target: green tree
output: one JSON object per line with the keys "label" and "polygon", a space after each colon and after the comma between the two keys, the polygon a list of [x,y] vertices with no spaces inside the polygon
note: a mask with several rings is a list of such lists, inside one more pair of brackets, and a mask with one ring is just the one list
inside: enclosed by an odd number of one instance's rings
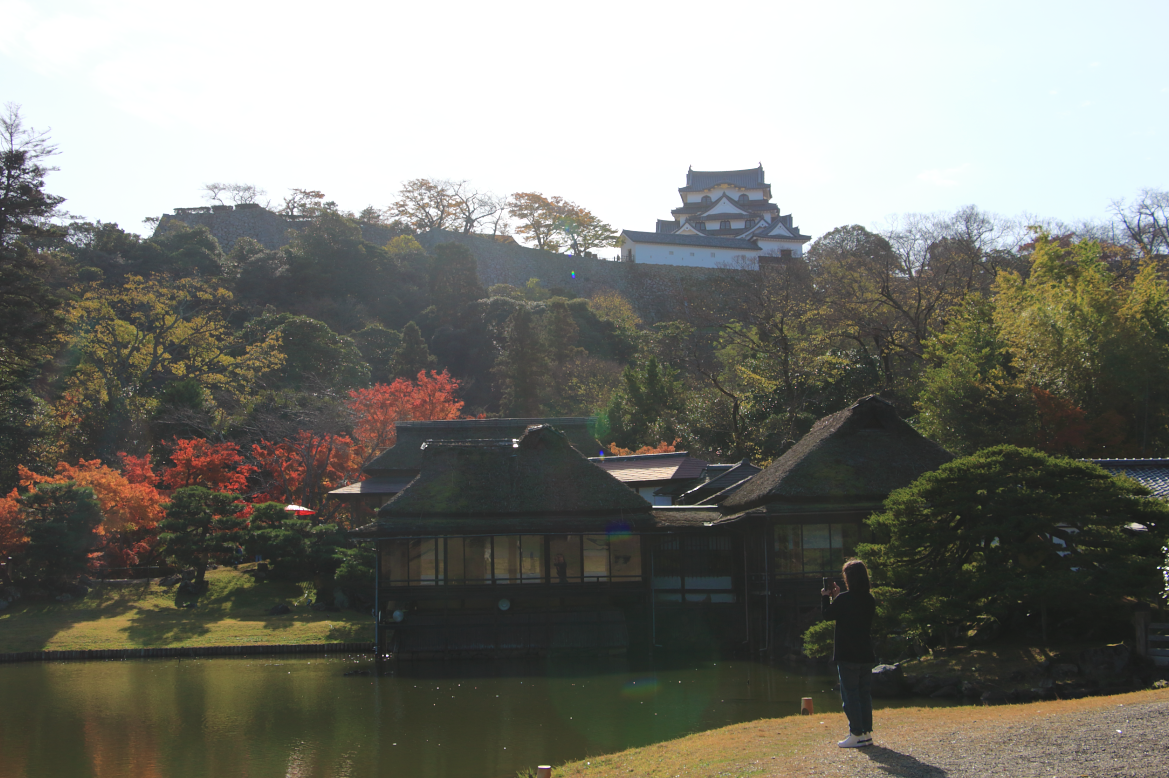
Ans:
{"label": "green tree", "polygon": [[376,383],[387,383],[393,380],[391,372],[394,356],[402,342],[402,333],[386,328],[376,321],[360,330],[353,332],[351,336],[365,361],[369,366],[371,380]]}
{"label": "green tree", "polygon": [[350,389],[369,385],[370,369],[352,338],[336,333],[325,323],[308,317],[280,315],[274,318],[280,323],[271,332],[280,339],[286,360],[280,370],[283,385],[295,387],[327,386],[336,389]]}
{"label": "green tree", "polygon": [[437,323],[459,326],[464,321],[472,303],[486,297],[486,292],[479,280],[475,258],[465,246],[452,243],[442,243],[434,246],[430,276],[430,298],[437,314]]}
{"label": "green tree", "polygon": [[882,512],[868,519],[876,537],[885,541],[859,547],[856,553],[870,562],[876,584],[887,586],[905,628],[922,642],[949,641],[989,617],[1007,628],[1030,624],[1041,628],[1045,641],[1053,615],[1081,633],[1120,614],[1131,599],[1152,601],[1159,593],[1158,552],[1169,529],[1169,505],[1148,498],[1149,491],[1130,479],[1116,478],[1091,463],[1048,455],[1003,444],[951,462],[888,496]]}
{"label": "green tree", "polygon": [[656,357],[651,355],[640,369],[628,365],[623,374],[624,387],[615,396],[607,412],[611,432],[615,442],[622,447],[635,448],[674,440],[678,435],[678,417],[683,414],[684,392],[676,370],[660,367]]}
{"label": "green tree", "polygon": [[159,394],[173,381],[198,381],[214,398],[232,403],[254,396],[260,378],[283,363],[279,334],[267,333],[249,343],[232,330],[226,319],[232,297],[227,291],[190,278],[171,281],[131,277],[123,287],[111,289],[92,284],[70,308],[69,317],[74,333],[70,347],[78,359],[54,408],[71,456],[98,456],[109,460],[120,451],[142,451],[149,441],[143,440],[146,421],[157,407]]}
{"label": "green tree", "polygon": [[1021,443],[1033,440],[1036,411],[1032,396],[1022,380],[1007,344],[994,320],[994,301],[980,295],[971,295],[965,301],[945,332],[927,342],[925,355],[928,366],[922,377],[922,388],[917,405],[920,411],[919,424],[923,433],[954,453],[966,455],[981,449],[1007,442]]}
{"label": "green tree", "polygon": [[560,365],[583,353],[583,349],[577,346],[580,334],[580,330],[565,300],[561,298],[555,298],[546,305],[544,316],[544,341],[549,356],[555,364]]}
{"label": "green tree", "polygon": [[102,520],[101,507],[92,489],[71,481],[57,484],[49,483],[40,484],[35,490],[19,496],[17,501],[21,515],[21,530],[29,538],[18,564],[25,578],[62,583],[86,571],[90,552],[97,547],[99,540],[97,530]]}
{"label": "green tree", "polygon": [[399,344],[393,354],[390,364],[390,374],[392,378],[404,378],[412,381],[422,370],[434,370],[437,365],[437,359],[431,354],[425,341],[417,325],[411,321],[403,328]]}
{"label": "green tree", "polygon": [[252,554],[259,554],[270,561],[274,575],[289,581],[313,581],[319,594],[331,589],[333,574],[342,561],[339,550],[345,543],[344,533],[337,525],[330,523],[319,524],[286,511],[284,504],[268,502],[255,506],[249,522],[248,551]]}
{"label": "green tree", "polygon": [[239,495],[216,492],[201,486],[188,486],[176,490],[165,507],[166,517],[159,525],[162,552],[171,563],[180,567],[193,567],[196,573],[194,584],[199,587],[203,584],[207,567],[212,558],[231,558],[237,546],[246,540],[245,521],[237,516],[243,507]]}
{"label": "green tree", "polygon": [[547,349],[536,325],[535,318],[529,309],[522,304],[517,306],[504,325],[504,345],[493,371],[502,390],[501,412],[507,416],[536,417],[541,414],[544,395],[548,387],[549,369]]}
{"label": "green tree", "polygon": [[18,238],[33,239],[45,236],[51,233],[47,220],[54,215],[65,198],[44,192],[46,174],[58,169],[46,164],[47,159],[58,153],[56,146],[49,141],[48,133],[26,126],[20,114],[20,107],[13,103],[7,103],[0,118],[0,250],[10,250]]}
{"label": "green tree", "polygon": [[1037,444],[1049,450],[1082,456],[1134,456],[1169,445],[1169,285],[1161,278],[1154,262],[1144,262],[1130,284],[1117,281],[1102,260],[1100,244],[1084,241],[1069,246],[1040,233],[1035,243],[1029,277],[1012,272],[1001,273],[996,288],[994,320],[1026,387],[1033,388],[1040,402]]}

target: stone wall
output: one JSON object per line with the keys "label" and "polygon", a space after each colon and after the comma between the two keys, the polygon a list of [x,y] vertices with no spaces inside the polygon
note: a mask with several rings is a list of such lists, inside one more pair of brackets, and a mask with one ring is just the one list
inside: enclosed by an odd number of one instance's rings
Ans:
{"label": "stone wall", "polygon": [[756,281],[757,271],[752,271],[641,264],[564,255],[497,241],[487,237],[432,230],[417,238],[428,251],[439,243],[452,242],[466,246],[476,260],[480,279],[485,288],[499,283],[523,287],[530,278],[538,278],[545,288],[560,287],[586,298],[600,291],[614,290],[629,300],[641,318],[648,323],[676,320],[705,313],[720,319],[733,314],[743,302],[743,296]]}
{"label": "stone wall", "polygon": [[[251,237],[269,249],[277,249],[288,244],[291,234],[303,228],[308,220],[289,218],[266,209],[257,204],[221,205],[187,208],[175,208],[174,213],[162,216],[157,230],[163,230],[167,222],[173,220],[191,227],[206,227],[216,239],[224,252],[229,252],[240,237]],[[362,236],[367,242],[382,246],[389,242],[396,234],[386,228],[378,225],[361,224]]]}
{"label": "stone wall", "polygon": [[[560,287],[586,298],[602,290],[614,290],[629,300],[640,317],[647,323],[708,316],[724,320],[733,317],[758,277],[756,271],[641,264],[571,256],[500,242],[487,237],[434,230],[417,238],[428,251],[443,241],[465,245],[476,259],[479,277],[485,288],[500,283],[523,287],[530,278],[538,278],[545,288]],[[291,219],[254,204],[179,208],[161,218],[158,231],[171,219],[192,227],[206,227],[227,253],[240,237],[251,237],[270,250],[286,246],[293,234],[308,222],[304,220]],[[385,227],[362,224],[363,239],[376,245],[386,245],[395,235]]]}

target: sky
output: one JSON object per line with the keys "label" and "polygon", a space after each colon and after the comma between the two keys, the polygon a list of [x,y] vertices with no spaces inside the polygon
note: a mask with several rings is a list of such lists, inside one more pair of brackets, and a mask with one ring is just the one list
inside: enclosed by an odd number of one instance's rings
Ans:
{"label": "sky", "polygon": [[292,187],[320,190],[346,210],[389,206],[403,182],[417,178],[466,179],[476,188],[501,194],[531,190],[572,199],[618,229],[650,230],[677,205],[687,170],[740,169],[763,164],[777,206],[811,237],[849,223],[878,228],[897,214],[952,211],[970,203],[995,214],[1075,221],[1107,218],[1112,202],[1136,198],[1142,188],[1169,188],[1169,78],[1162,59],[1169,2],[784,2],[445,2],[266,2],[205,0],[189,3],[0,0],[0,102],[18,104],[26,124],[49,130],[60,151],[46,189],[65,198],[68,212],[143,233],[143,218],[205,203],[201,187],[211,181],[255,184],[277,205]]}

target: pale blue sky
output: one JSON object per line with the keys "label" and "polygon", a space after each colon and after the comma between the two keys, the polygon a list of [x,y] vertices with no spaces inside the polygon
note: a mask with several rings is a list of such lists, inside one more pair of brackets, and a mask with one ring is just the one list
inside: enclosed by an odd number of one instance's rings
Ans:
{"label": "pale blue sky", "polygon": [[619,228],[650,229],[674,207],[686,170],[765,166],[778,207],[813,237],[844,224],[880,225],[892,214],[948,210],[970,203],[1005,216],[1026,213],[1068,221],[1104,218],[1113,199],[1134,197],[1141,187],[1168,188],[1169,81],[1164,61],[1167,2],[915,2],[565,3],[227,2],[169,3],[0,0],[0,102],[18,102],[28,123],[50,129],[62,152],[48,186],[77,214],[142,231],[141,217],[201,203],[200,185],[213,180],[255,183],[277,200],[291,187],[319,188],[346,209],[389,205],[402,181],[417,177],[464,178],[498,194],[534,190],[575,200]]}

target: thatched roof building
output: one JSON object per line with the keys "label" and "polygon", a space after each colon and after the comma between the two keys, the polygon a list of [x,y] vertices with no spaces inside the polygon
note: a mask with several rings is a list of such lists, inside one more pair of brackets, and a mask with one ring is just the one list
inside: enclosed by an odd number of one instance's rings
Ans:
{"label": "thatched roof building", "polygon": [[616,479],[593,464],[571,445],[567,435],[546,424],[529,427],[519,439],[450,441],[433,441],[423,445],[419,455],[420,473],[409,485],[380,509],[377,521],[353,533],[361,537],[406,533],[513,532],[533,531],[604,530],[615,523],[640,528],[651,523],[650,505]]}
{"label": "thatched roof building", "polygon": [[893,490],[907,486],[923,474],[951,460],[953,456],[939,445],[927,439],[900,418],[892,405],[878,396],[872,395],[861,399],[848,408],[822,419],[793,447],[722,502],[723,509],[743,511],[766,506],[771,513],[787,509],[804,511],[817,504],[829,506],[880,504]]}
{"label": "thatched roof building", "polygon": [[550,425],[561,431],[570,445],[585,456],[594,456],[603,448],[593,434],[595,419],[588,417],[545,418],[463,419],[458,420],[399,422],[395,424],[397,439],[395,444],[366,465],[363,472],[372,477],[383,477],[415,474],[421,469],[423,445],[428,441],[473,441],[515,439],[520,438],[530,426]]}

